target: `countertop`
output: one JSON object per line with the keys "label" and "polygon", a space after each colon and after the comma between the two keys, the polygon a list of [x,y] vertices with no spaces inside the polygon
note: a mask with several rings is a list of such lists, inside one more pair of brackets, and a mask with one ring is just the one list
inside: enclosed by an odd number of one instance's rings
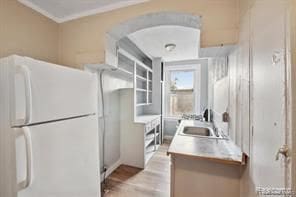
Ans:
{"label": "countertop", "polygon": [[167,153],[176,156],[184,156],[190,157],[196,159],[203,159],[230,164],[245,165],[245,156],[239,147],[234,144],[235,143],[228,139],[215,139],[213,138],[179,135],[180,129],[183,129],[184,126],[193,126],[197,124],[201,126],[204,124],[209,127],[209,123],[205,123],[197,121],[191,120],[183,120],[180,125],[172,141]]}
{"label": "countertop", "polygon": [[142,116],[138,116],[136,117],[134,122],[136,123],[140,123],[145,124],[151,121],[160,117],[160,115],[140,115]]}

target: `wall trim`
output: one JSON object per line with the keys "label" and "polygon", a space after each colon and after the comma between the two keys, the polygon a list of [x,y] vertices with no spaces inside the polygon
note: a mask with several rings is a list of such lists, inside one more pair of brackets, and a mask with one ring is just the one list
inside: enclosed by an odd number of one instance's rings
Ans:
{"label": "wall trim", "polygon": [[[105,178],[106,178],[111,175],[113,171],[114,172],[121,164],[122,166],[122,162],[120,157],[117,161],[110,166],[108,168],[106,172],[106,174]],[[101,181],[102,183],[104,176],[103,178],[103,173],[101,173]]]}
{"label": "wall trim", "polygon": [[169,141],[173,140],[174,136],[165,135],[164,138],[164,140],[169,140]]}
{"label": "wall trim", "polygon": [[61,23],[59,22],[60,20],[60,19],[54,16],[45,10],[29,1],[30,0],[19,0],[17,1],[28,7],[36,11],[46,17],[58,23]]}

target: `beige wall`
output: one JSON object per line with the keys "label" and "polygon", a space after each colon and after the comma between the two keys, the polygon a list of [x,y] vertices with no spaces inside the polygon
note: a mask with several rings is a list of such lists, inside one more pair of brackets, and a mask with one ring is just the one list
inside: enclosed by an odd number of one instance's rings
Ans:
{"label": "beige wall", "polygon": [[237,42],[238,22],[238,5],[237,0],[170,0],[152,0],[149,2],[105,13],[87,17],[61,24],[60,27],[60,50],[59,57],[60,63],[72,66],[79,67],[85,63],[96,63],[104,61],[104,39],[105,33],[117,24],[140,15],[153,12],[170,11],[176,11],[188,13],[195,15],[202,15],[202,22],[201,45],[203,47],[225,44],[232,44]]}
{"label": "beige wall", "polygon": [[239,8],[239,14],[240,18],[244,17],[247,13],[247,12],[252,6],[255,2],[257,0],[238,0]]}
{"label": "beige wall", "polygon": [[53,21],[28,8],[17,2],[17,0],[0,0],[0,57],[4,57],[12,54],[16,54],[29,56],[34,58],[56,63],[58,62],[58,31],[59,25]]}

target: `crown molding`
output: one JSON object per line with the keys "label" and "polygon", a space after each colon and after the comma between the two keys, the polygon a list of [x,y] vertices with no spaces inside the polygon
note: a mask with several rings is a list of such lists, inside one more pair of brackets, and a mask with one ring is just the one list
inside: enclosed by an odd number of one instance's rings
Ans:
{"label": "crown molding", "polygon": [[131,0],[114,3],[109,5],[103,6],[99,8],[81,12],[79,13],[63,17],[56,17],[39,6],[36,5],[28,0],[18,0],[19,2],[32,9],[49,18],[54,21],[58,23],[62,23],[76,19],[101,13],[102,13],[126,7],[150,1],[151,0]]}
{"label": "crown molding", "polygon": [[60,19],[54,16],[45,10],[41,8],[33,3],[27,0],[18,0],[19,2],[32,9],[45,16],[58,23],[60,23],[59,21]]}

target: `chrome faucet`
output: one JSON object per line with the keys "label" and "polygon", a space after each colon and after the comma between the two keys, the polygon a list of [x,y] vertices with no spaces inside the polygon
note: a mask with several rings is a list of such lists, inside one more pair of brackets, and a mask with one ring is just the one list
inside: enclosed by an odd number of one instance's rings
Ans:
{"label": "chrome faucet", "polygon": [[216,136],[217,137],[221,136],[219,134],[219,129],[220,128],[216,127],[215,122],[213,122],[213,127],[214,133]]}

